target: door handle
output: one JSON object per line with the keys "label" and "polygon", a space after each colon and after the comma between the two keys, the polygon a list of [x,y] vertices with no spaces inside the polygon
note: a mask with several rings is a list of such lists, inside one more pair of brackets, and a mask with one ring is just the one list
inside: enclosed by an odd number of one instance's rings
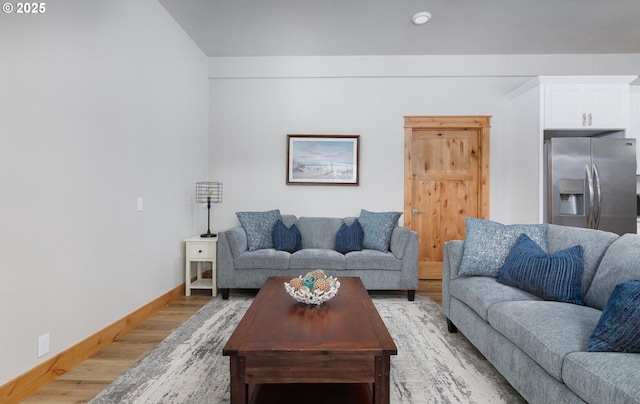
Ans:
{"label": "door handle", "polygon": [[412,215],[417,215],[423,213],[423,212],[416,209],[413,209],[412,211]]}

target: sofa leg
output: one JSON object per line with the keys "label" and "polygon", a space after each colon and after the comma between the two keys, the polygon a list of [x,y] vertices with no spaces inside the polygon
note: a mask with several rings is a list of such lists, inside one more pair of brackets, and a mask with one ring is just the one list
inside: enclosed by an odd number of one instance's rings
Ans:
{"label": "sofa leg", "polygon": [[222,298],[223,300],[227,300],[229,297],[229,295],[230,289],[226,288],[222,288],[224,289],[221,289]]}
{"label": "sofa leg", "polygon": [[447,329],[449,333],[457,333],[458,331],[457,327],[447,318],[446,320],[447,322]]}
{"label": "sofa leg", "polygon": [[410,301],[414,301],[415,299],[415,290],[407,290],[407,294],[409,302]]}

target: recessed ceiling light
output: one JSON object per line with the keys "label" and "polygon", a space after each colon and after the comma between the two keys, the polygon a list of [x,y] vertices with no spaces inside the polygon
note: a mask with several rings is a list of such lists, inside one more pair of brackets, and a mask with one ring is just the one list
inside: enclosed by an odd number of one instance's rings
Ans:
{"label": "recessed ceiling light", "polygon": [[427,12],[417,12],[412,18],[412,22],[416,25],[421,25],[427,23],[431,18],[431,13]]}

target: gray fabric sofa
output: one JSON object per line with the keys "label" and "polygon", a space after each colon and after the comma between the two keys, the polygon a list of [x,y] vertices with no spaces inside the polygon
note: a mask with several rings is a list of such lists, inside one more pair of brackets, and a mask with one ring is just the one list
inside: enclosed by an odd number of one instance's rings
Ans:
{"label": "gray fabric sofa", "polygon": [[640,403],[640,353],[587,352],[588,342],[616,283],[640,278],[640,236],[629,234],[622,236],[602,231],[553,225],[547,227],[548,254],[577,245],[583,245],[584,271],[582,286],[584,306],[543,300],[525,291],[499,283],[493,278],[485,276],[459,276],[458,272],[464,250],[464,241],[456,240],[445,243],[443,273],[443,310],[448,320],[449,332],[461,331],[523,397],[530,403]]}
{"label": "gray fabric sofa", "polygon": [[293,215],[282,215],[282,221],[287,227],[296,224],[302,236],[302,249],[293,253],[278,251],[272,248],[249,251],[245,229],[240,226],[218,233],[217,264],[217,285],[220,289],[224,299],[228,299],[230,289],[260,289],[269,276],[288,276],[295,277],[318,268],[323,269],[327,275],[332,275],[338,278],[342,276],[359,276],[367,290],[407,290],[409,300],[414,300],[415,294],[418,284],[418,233],[397,225],[393,230],[388,252],[365,249],[361,251],[354,251],[343,254],[334,250],[337,232],[344,222],[350,226],[356,218],[303,217],[299,218]]}

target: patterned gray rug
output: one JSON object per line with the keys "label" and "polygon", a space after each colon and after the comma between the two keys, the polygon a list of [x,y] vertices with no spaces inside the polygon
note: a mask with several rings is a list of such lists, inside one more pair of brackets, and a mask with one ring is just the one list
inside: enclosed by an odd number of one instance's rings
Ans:
{"label": "patterned gray rug", "polygon": [[[372,293],[374,303],[398,348],[398,356],[391,356],[391,404],[448,403],[526,403],[523,399],[461,334],[449,334],[446,330],[445,318],[439,306],[428,297],[416,296],[415,302],[410,302],[403,296]],[[226,300],[216,297],[92,400],[90,404],[113,403],[217,404],[229,402],[229,357],[222,357],[222,348],[253,299],[251,295],[235,295]]]}

